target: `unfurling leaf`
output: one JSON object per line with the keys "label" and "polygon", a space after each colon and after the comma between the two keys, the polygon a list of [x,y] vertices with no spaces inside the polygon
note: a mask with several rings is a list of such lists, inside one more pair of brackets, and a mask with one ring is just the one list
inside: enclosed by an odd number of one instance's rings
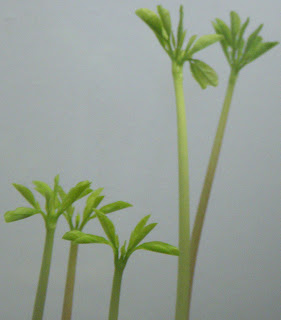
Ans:
{"label": "unfurling leaf", "polygon": [[198,60],[191,60],[190,63],[190,68],[193,76],[197,82],[198,82],[202,89],[204,89],[209,85],[213,86],[217,86],[218,84],[218,77],[215,71],[208,65],[202,61]]}
{"label": "unfurling leaf", "polygon": [[137,247],[136,247],[135,251],[141,249],[156,252],[166,254],[178,256],[179,254],[179,249],[169,244],[159,241],[153,241],[151,242],[144,243]]}
{"label": "unfurling leaf", "polygon": [[60,207],[58,209],[58,215],[62,214],[64,211],[76,201],[78,200],[83,192],[88,189],[91,183],[88,181],[81,181],[83,182],[79,182],[75,187],[71,188],[69,192],[66,195],[62,202]]}
{"label": "unfurling leaf", "polygon": [[199,51],[209,46],[214,43],[223,39],[223,37],[222,35],[214,34],[209,34],[211,35],[206,35],[202,36],[198,39],[190,50],[189,49],[188,55],[191,57],[194,53]]}
{"label": "unfurling leaf", "polygon": [[68,240],[73,241],[82,236],[86,234],[78,230],[71,230],[73,231],[66,232],[62,238],[66,240]]}
{"label": "unfurling leaf", "polygon": [[131,233],[130,240],[129,239],[128,249],[132,247],[135,240],[138,235],[143,229],[145,226],[151,215],[147,215],[139,221],[139,222]]}
{"label": "unfurling leaf", "polygon": [[234,47],[236,47],[236,40],[238,36],[240,30],[240,26],[241,22],[239,15],[235,12],[233,11],[232,10],[230,14],[231,22],[231,26],[232,42]]}
{"label": "unfurling leaf", "polygon": [[162,5],[158,5],[157,8],[159,15],[161,19],[161,20],[166,32],[168,32],[167,33],[169,37],[172,31],[171,20],[171,19],[169,11],[161,6]]}
{"label": "unfurling leaf", "polygon": [[180,47],[179,44],[182,43],[183,43],[182,36],[183,38],[183,18],[184,14],[183,10],[183,6],[181,4],[179,11],[180,17],[178,26],[177,31],[177,45],[178,49]]}
{"label": "unfurling leaf", "polygon": [[103,237],[89,234],[85,234],[80,237],[79,237],[75,240],[74,241],[75,243],[80,244],[96,243],[100,243],[110,245],[109,241]]}
{"label": "unfurling leaf", "polygon": [[13,185],[21,194],[33,207],[38,208],[38,204],[37,204],[34,196],[31,190],[24,186],[19,184],[13,183]]}
{"label": "unfurling leaf", "polygon": [[162,24],[160,19],[157,14],[150,10],[145,8],[142,8],[135,11],[135,13],[157,34],[161,37],[162,37]]}
{"label": "unfurling leaf", "polygon": [[7,223],[27,218],[36,214],[40,212],[40,210],[34,208],[20,207],[12,211],[8,211],[4,214],[4,218]]}
{"label": "unfurling leaf", "polygon": [[114,225],[110,219],[98,209],[95,209],[95,211],[103,229],[108,238],[112,245],[116,248],[118,248],[116,241],[116,234]]}
{"label": "unfurling leaf", "polygon": [[102,213],[106,214],[111,213],[115,211],[116,211],[130,207],[132,207],[132,205],[126,202],[122,201],[119,201],[112,203],[104,206],[99,209]]}
{"label": "unfurling leaf", "polygon": [[217,28],[222,35],[223,35],[226,41],[229,46],[232,46],[232,37],[231,32],[229,28],[226,24],[225,22],[218,18],[216,20],[216,24]]}

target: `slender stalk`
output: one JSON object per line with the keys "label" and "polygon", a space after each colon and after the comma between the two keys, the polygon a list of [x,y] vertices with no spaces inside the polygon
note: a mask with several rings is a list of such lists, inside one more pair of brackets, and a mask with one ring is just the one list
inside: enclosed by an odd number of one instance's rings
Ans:
{"label": "slender stalk", "polygon": [[211,153],[202,191],[200,197],[199,203],[196,216],[192,234],[191,243],[191,277],[190,284],[189,305],[191,301],[191,297],[194,274],[200,240],[203,226],[208,203],[218,161],[223,139],[228,116],[233,94],[234,88],[238,77],[238,73],[233,67],[229,77],[228,85],[224,102],[216,134]]}
{"label": "slender stalk", "polygon": [[39,278],[33,312],[32,320],[42,320],[43,316],[45,302],[48,284],[52,254],[54,239],[55,230],[55,226],[50,227],[46,226],[46,232],[44,250],[42,260],[41,268]]}
{"label": "slender stalk", "polygon": [[119,307],[120,293],[121,289],[121,285],[124,268],[123,268],[117,264],[116,263],[115,268],[114,275],[112,285],[111,299],[110,302],[109,315],[108,319],[111,320],[116,320],[118,319]]}
{"label": "slender stalk", "polygon": [[73,242],[71,242],[70,246],[68,262],[68,266],[67,273],[65,289],[64,296],[62,315],[61,319],[64,320],[70,320],[71,318],[72,312],[73,296],[74,292],[75,278],[77,261],[78,249],[78,245]]}
{"label": "slender stalk", "polygon": [[189,193],[188,153],[187,142],[187,129],[185,107],[183,87],[183,67],[172,61],[172,72],[173,76],[176,100],[177,112],[178,147],[179,192],[179,250],[178,269],[177,288],[176,309],[175,320],[189,320],[188,303],[190,276],[190,242]]}

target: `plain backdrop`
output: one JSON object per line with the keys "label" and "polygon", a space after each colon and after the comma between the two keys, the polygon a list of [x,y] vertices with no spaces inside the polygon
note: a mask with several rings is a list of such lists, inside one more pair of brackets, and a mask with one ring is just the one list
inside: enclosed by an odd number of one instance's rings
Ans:
{"label": "plain backdrop", "polygon": [[[137,0],[75,1],[1,0],[0,23],[0,171],[1,208],[0,231],[0,320],[25,320],[31,317],[41,260],[45,232],[43,222],[40,216],[8,224],[4,223],[3,214],[7,211],[27,203],[12,186],[13,181],[32,188],[32,180],[41,180],[51,184],[55,175],[60,173],[61,183],[67,190],[78,182],[87,179],[93,181],[93,188],[104,187],[105,203],[118,200],[129,201],[134,207],[109,216],[115,223],[122,242],[127,239],[135,225],[144,215],[152,214],[151,221],[159,223],[147,239],[164,241],[176,245],[178,240],[178,193],[176,127],[176,115],[170,61],[151,31],[134,13],[137,8],[146,7],[155,11],[159,1]],[[279,320],[281,312],[280,303],[280,180],[280,45],[242,70],[236,87],[222,150],[209,205],[199,253],[191,312],[191,320]],[[192,77],[187,63],[184,71],[184,88],[186,97],[190,160],[191,216],[193,222],[230,70],[218,43],[196,56],[214,67],[219,76],[219,87],[202,90]],[[140,250],[131,257],[124,274],[120,305],[120,320],[171,320],[174,316],[176,285],[177,258]],[[160,3],[171,11],[174,29],[178,21],[179,4],[184,4],[184,23],[189,36],[213,33],[211,22],[217,16],[229,23],[229,11],[236,10],[244,21],[247,16],[251,17],[248,33],[264,22],[262,35],[266,41],[280,41],[280,22],[281,2],[276,0],[234,1],[165,1]],[[113,258],[111,248],[101,245],[80,245],[75,294],[73,320],[100,320],[107,319],[113,272]],[[60,238],[68,229],[63,217],[58,222],[44,320],[60,320],[69,243]],[[90,233],[104,235],[98,221],[94,221],[84,230]],[[77,205],[81,211],[84,203],[82,199]]]}

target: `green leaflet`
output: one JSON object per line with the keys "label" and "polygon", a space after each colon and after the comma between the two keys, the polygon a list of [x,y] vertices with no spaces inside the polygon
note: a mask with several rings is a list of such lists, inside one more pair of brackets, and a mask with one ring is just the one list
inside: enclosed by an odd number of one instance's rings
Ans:
{"label": "green leaflet", "polygon": [[121,257],[124,259],[126,255],[126,245],[127,241],[125,240],[123,245],[122,246],[120,250],[121,254]]}
{"label": "green leaflet", "polygon": [[99,209],[102,213],[107,214],[116,211],[124,209],[130,207],[132,207],[132,205],[126,202],[122,201],[116,201],[116,202],[109,204],[108,204],[104,206]]}
{"label": "green leaflet", "polygon": [[138,9],[134,12],[153,30],[153,31],[161,37],[162,37],[162,24],[160,19],[157,14],[150,10],[145,8],[140,8],[142,9]]}
{"label": "green leaflet", "polygon": [[171,32],[172,32],[171,19],[169,11],[161,6],[162,5],[158,5],[157,8],[159,15],[161,19],[163,25],[168,36],[170,36]]}
{"label": "green leaflet", "polygon": [[236,47],[238,34],[239,34],[241,22],[239,15],[236,12],[232,11],[231,11],[230,15],[231,23],[231,28],[232,42],[234,47]]}
{"label": "green leaflet", "polygon": [[158,223],[152,223],[146,226],[136,234],[134,236],[131,243],[128,247],[128,251],[134,251],[135,247],[153,230],[151,229],[154,229],[157,224]]}
{"label": "green leaflet", "polygon": [[114,225],[110,219],[98,209],[95,209],[95,211],[103,229],[109,240],[113,246],[114,248],[118,249],[118,247],[116,239],[116,234]]}
{"label": "green leaflet", "polygon": [[24,186],[19,184],[13,183],[13,185],[21,194],[32,206],[38,209],[38,203],[37,203],[33,194],[31,190]]}
{"label": "green leaflet", "polygon": [[78,244],[98,243],[100,243],[110,245],[109,241],[103,237],[89,234],[85,234],[82,236],[77,238],[74,242]]}
{"label": "green leaflet", "polygon": [[183,43],[182,36],[183,38],[183,18],[184,14],[183,11],[183,7],[181,4],[179,11],[180,17],[178,26],[177,31],[177,47],[180,48],[179,44],[182,43]]}
{"label": "green leaflet", "polygon": [[63,239],[71,241],[73,241],[82,236],[86,234],[78,230],[71,230],[73,231],[69,231],[64,234],[62,238]]}
{"label": "green leaflet", "polygon": [[103,200],[104,196],[99,196],[99,195],[103,190],[103,188],[99,188],[91,193],[90,195],[87,199],[85,208],[83,214],[83,220],[87,219],[98,205]]}
{"label": "green leaflet", "polygon": [[12,211],[8,211],[4,214],[4,218],[7,223],[27,218],[36,214],[40,212],[40,210],[34,208],[20,207]]}
{"label": "green leaflet", "polygon": [[136,238],[141,231],[142,231],[145,226],[151,215],[147,215],[139,221],[139,222],[131,233],[129,242],[128,247],[129,250],[133,245],[133,242],[134,244]]}
{"label": "green leaflet", "polygon": [[53,206],[53,191],[50,186],[46,183],[41,181],[33,181],[33,184],[36,186],[35,189],[37,191],[42,195],[45,197],[46,201],[45,209],[49,214],[52,210]]}
{"label": "green leaflet", "polygon": [[263,43],[260,43],[252,52],[248,54],[247,61],[246,63],[249,63],[253,61],[265,53],[272,48],[278,44],[278,42],[267,42]]}
{"label": "green leaflet", "polygon": [[202,89],[204,89],[209,85],[213,86],[217,86],[218,84],[218,77],[215,71],[208,65],[202,61],[193,59],[195,60],[190,60],[190,68],[193,76],[197,82],[198,82]]}
{"label": "green leaflet", "polygon": [[184,60],[187,60],[189,57],[188,52],[190,48],[194,42],[197,37],[197,35],[193,35],[192,38],[191,36],[187,44],[186,48],[184,52]]}
{"label": "green leaflet", "polygon": [[259,33],[263,27],[263,24],[261,24],[248,38],[245,49],[245,55],[250,48],[251,48]]}
{"label": "green leaflet", "polygon": [[206,35],[202,36],[198,39],[190,50],[189,49],[188,56],[190,57],[196,52],[197,52],[213,44],[214,43],[223,39],[223,37],[222,35],[214,34],[209,34],[211,35]]}
{"label": "green leaflet", "polygon": [[225,22],[218,18],[214,20],[216,20],[216,24],[219,31],[224,37],[228,45],[231,46],[232,44],[232,39],[231,32],[229,28],[225,23]]}
{"label": "green leaflet", "polygon": [[57,214],[59,215],[62,213],[77,200],[78,200],[83,192],[88,189],[91,184],[91,182],[87,181],[81,181],[83,182],[79,182],[75,187],[71,188],[69,192],[68,193],[62,201],[61,205],[58,210]]}
{"label": "green leaflet", "polygon": [[148,242],[144,243],[134,249],[137,250],[141,249],[155,252],[172,255],[179,256],[179,249],[169,244],[159,241],[151,241],[153,242]]}

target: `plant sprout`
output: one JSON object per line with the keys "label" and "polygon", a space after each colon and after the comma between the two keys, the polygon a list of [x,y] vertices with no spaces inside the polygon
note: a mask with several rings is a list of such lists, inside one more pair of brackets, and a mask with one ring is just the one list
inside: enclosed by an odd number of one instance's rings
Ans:
{"label": "plant sprout", "polygon": [[29,203],[33,207],[19,207],[14,210],[5,212],[4,217],[6,222],[11,222],[27,218],[40,213],[44,219],[46,232],[44,248],[39,278],[33,311],[32,320],[41,320],[43,316],[45,302],[48,284],[52,255],[55,231],[58,219],[74,202],[83,197],[93,190],[90,189],[91,182],[87,181],[83,181],[79,183],[67,193],[61,202],[58,197],[59,187],[59,176],[57,175],[54,180],[54,187],[53,189],[47,184],[41,181],[33,181],[35,188],[45,199],[45,212],[41,207],[39,203],[35,198],[31,190],[22,185],[13,183],[13,185]]}
{"label": "plant sprout", "polygon": [[183,67],[185,61],[189,62],[192,75],[204,90],[208,85],[217,86],[218,82],[218,78],[216,72],[208,65],[204,62],[194,58],[194,54],[222,39],[223,35],[214,34],[201,36],[196,42],[197,35],[193,35],[187,43],[184,49],[183,48],[186,32],[183,28],[183,6],[180,6],[180,17],[177,30],[177,37],[174,36],[171,25],[170,12],[159,5],[157,8],[159,15],[148,9],[140,9],[136,10],[136,14],[151,28],[165,51],[171,59],[172,63],[172,72],[174,83],[177,112],[178,144],[179,190],[179,250],[177,288],[176,311],[175,320],[185,320],[189,319],[189,303],[190,281],[190,268],[191,264],[190,251],[189,184],[188,156],[187,137],[187,131],[185,105],[183,87]]}
{"label": "plant sprout", "polygon": [[95,235],[84,233],[78,230],[68,231],[63,237],[63,239],[70,240],[76,244],[101,243],[111,246],[114,256],[114,264],[115,268],[112,286],[108,320],[117,320],[118,318],[121,287],[123,273],[128,260],[132,253],[141,249],[172,255],[178,255],[179,253],[177,248],[169,244],[159,241],[147,242],[140,244],[143,239],[153,230],[157,223],[153,223],[146,225],[150,215],[148,215],[141,219],[132,232],[128,244],[126,240],[120,249],[119,238],[116,233],[114,224],[112,222],[101,210],[95,209],[96,214],[105,233],[107,238]]}
{"label": "plant sprout", "polygon": [[[86,224],[91,220],[97,217],[96,213],[93,211],[98,208],[104,197],[101,193],[103,190],[103,188],[98,188],[90,193],[87,199],[85,207],[83,211],[82,220],[79,213],[78,213],[74,219],[74,214],[75,208],[72,206],[68,207],[64,215],[69,225],[70,231],[77,231],[81,232]],[[71,320],[72,310],[74,289],[76,269],[77,261],[78,247],[78,243],[71,242],[70,245],[68,263],[66,280],[62,313],[61,320]],[[133,206],[127,202],[121,201],[117,201],[103,206],[99,209],[102,213],[106,214],[118,211]],[[63,189],[59,186],[59,194],[62,201],[67,196]],[[75,220],[75,223],[72,221]]]}
{"label": "plant sprout", "polygon": [[210,157],[202,191],[201,193],[193,230],[191,242],[191,282],[189,299],[191,299],[191,293],[198,250],[203,226],[208,203],[220,152],[225,130],[227,120],[232,99],[234,89],[240,70],[278,44],[278,42],[263,42],[262,37],[258,35],[263,26],[262,24],[248,36],[247,41],[244,38],[244,34],[249,22],[249,17],[242,25],[239,15],[235,12],[231,10],[230,17],[230,28],[222,20],[218,19],[213,22],[213,26],[217,34],[224,37],[219,41],[231,69],[228,82],[228,85],[218,126]]}

